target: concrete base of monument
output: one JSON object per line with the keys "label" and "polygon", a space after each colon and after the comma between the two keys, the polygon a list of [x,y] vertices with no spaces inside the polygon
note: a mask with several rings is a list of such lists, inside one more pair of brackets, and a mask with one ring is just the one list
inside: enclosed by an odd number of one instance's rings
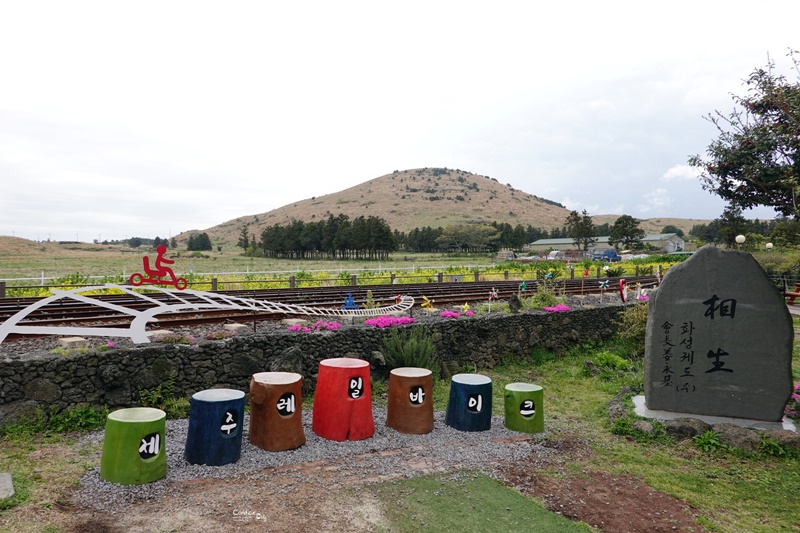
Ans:
{"label": "concrete base of monument", "polygon": [[642,395],[632,397],[635,414],[644,418],[666,421],[681,418],[693,418],[701,420],[709,424],[729,423],[747,428],[767,430],[781,430],[797,432],[798,430],[794,423],[786,416],[782,422],[765,421],[749,419],[706,415],[678,412],[658,410],[650,410],[645,405],[645,397]]}

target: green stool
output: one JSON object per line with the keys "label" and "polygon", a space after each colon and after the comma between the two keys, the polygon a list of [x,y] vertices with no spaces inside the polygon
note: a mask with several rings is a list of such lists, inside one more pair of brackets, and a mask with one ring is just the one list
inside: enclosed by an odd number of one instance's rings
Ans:
{"label": "green stool", "polygon": [[167,468],[166,454],[164,445],[166,413],[158,409],[140,407],[121,409],[108,414],[105,430],[100,469],[100,478],[106,481],[123,485],[142,484],[153,482],[165,476]]}
{"label": "green stool", "polygon": [[520,432],[533,434],[544,432],[543,399],[543,390],[541,386],[524,383],[512,383],[505,386],[504,392],[505,426],[509,429]]}

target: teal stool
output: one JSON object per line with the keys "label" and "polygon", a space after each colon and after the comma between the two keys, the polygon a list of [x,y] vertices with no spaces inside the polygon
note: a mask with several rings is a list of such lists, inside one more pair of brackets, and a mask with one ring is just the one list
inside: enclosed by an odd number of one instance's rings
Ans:
{"label": "teal stool", "polygon": [[505,425],[508,429],[520,432],[533,434],[544,432],[543,393],[543,388],[537,385],[522,383],[512,383],[505,386],[504,391]]}
{"label": "teal stool", "polygon": [[152,408],[139,407],[122,409],[110,413],[107,418],[101,459],[100,478],[106,481],[123,485],[145,484],[158,480],[166,475],[167,465],[165,447],[165,425],[166,415],[164,411]]}

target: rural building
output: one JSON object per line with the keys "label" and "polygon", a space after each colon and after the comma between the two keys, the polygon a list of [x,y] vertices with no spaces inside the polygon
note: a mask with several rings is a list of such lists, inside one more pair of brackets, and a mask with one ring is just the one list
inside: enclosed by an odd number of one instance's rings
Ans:
{"label": "rural building", "polygon": [[[644,237],[641,242],[647,244],[656,248],[665,250],[667,253],[684,250],[686,246],[685,240],[674,233],[666,234],[649,234]],[[557,239],[540,239],[528,245],[526,249],[533,251],[560,250],[578,250],[572,238],[559,238]],[[614,248],[608,243],[609,237],[607,236],[596,237],[594,245],[590,246],[589,250],[601,250]]]}

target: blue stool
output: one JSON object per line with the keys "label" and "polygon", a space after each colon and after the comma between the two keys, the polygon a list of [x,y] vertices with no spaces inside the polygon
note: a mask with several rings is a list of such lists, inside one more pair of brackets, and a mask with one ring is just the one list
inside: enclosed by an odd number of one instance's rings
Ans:
{"label": "blue stool", "polygon": [[236,462],[240,458],[241,448],[245,393],[239,390],[227,389],[208,389],[194,394],[191,399],[189,426],[184,455],[187,462],[194,464],[202,464],[210,466],[218,466]]}
{"label": "blue stool", "polygon": [[457,374],[452,377],[449,399],[445,419],[445,424],[461,431],[485,431],[491,429],[492,403],[492,380],[486,376],[475,374]]}

